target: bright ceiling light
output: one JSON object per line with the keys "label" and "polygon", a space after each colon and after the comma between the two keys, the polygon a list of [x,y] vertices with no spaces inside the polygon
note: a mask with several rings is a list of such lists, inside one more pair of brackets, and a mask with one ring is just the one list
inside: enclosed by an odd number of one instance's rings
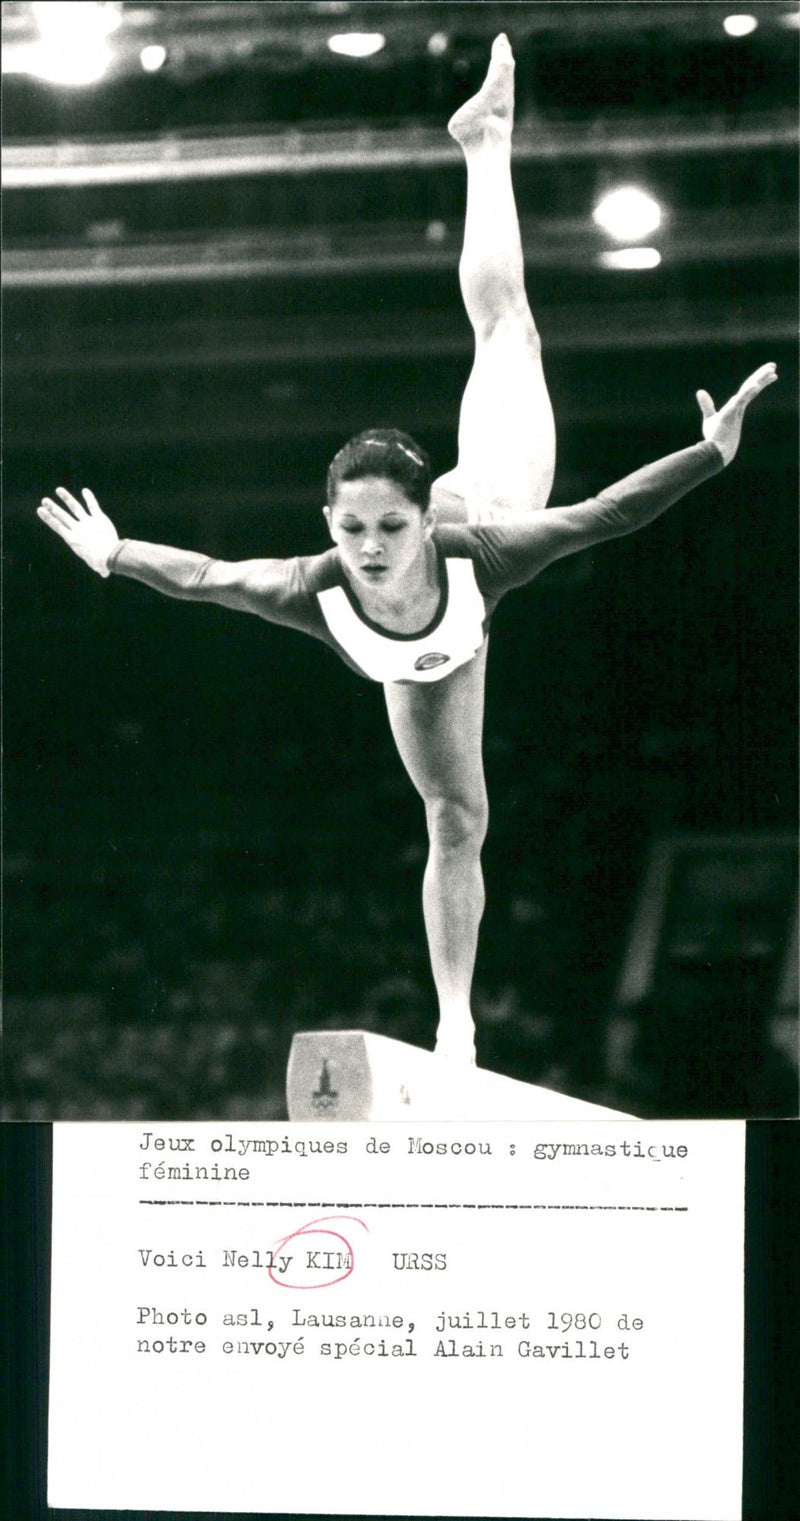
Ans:
{"label": "bright ceiling light", "polygon": [[430,55],[434,57],[441,57],[447,52],[449,45],[449,37],[446,32],[438,31],[431,34],[427,43],[427,50]]}
{"label": "bright ceiling light", "polygon": [[141,67],[147,72],[156,72],[165,64],[167,57],[167,50],[159,44],[146,45],[141,51],[140,56]]}
{"label": "bright ceiling light", "polygon": [[111,52],[107,44],[101,40],[85,41],[80,44],[47,42],[32,45],[28,51],[25,73],[49,83],[67,86],[82,86],[96,83],[104,77],[111,63]]}
{"label": "bright ceiling light", "polygon": [[27,75],[34,72],[31,64],[38,50],[38,45],[27,43],[13,43],[7,42],[2,49],[2,73]]}
{"label": "bright ceiling light", "polygon": [[121,23],[121,6],[116,3],[104,3],[100,0],[33,0],[32,9],[43,42],[60,40],[71,41],[77,45],[105,38],[118,28]]}
{"label": "bright ceiling light", "polygon": [[662,215],[660,206],[649,194],[633,186],[624,186],[604,196],[592,212],[595,223],[620,242],[634,241],[647,236],[659,227]]}
{"label": "bright ceiling light", "polygon": [[786,13],[780,17],[780,21],[787,28],[800,29],[800,10],[786,12]]}
{"label": "bright ceiling light", "polygon": [[371,33],[353,32],[332,35],[328,40],[328,46],[331,52],[341,55],[356,58],[362,58],[372,56],[384,48],[386,39],[384,35],[376,32]]}
{"label": "bright ceiling light", "polygon": [[26,49],[24,72],[51,83],[68,86],[80,86],[96,83],[105,75],[111,62],[111,53],[106,39],[121,23],[121,7],[115,3],[92,3],[88,0],[33,0],[32,9],[41,40]]}
{"label": "bright ceiling light", "polygon": [[752,34],[757,28],[759,23],[756,17],[750,14],[733,14],[726,17],[723,21],[723,27],[728,36],[735,38],[743,37]]}
{"label": "bright ceiling light", "polygon": [[646,270],[656,268],[661,262],[661,256],[658,250],[652,247],[646,247],[638,246],[602,251],[599,256],[599,263],[603,268],[618,270]]}

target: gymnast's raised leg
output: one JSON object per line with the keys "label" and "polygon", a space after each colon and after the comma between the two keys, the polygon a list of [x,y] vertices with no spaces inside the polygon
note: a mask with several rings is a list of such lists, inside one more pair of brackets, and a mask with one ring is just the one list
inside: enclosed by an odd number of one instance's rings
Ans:
{"label": "gymnast's raised leg", "polygon": [[453,116],[448,129],[464,151],[467,171],[466,217],[459,273],[463,300],[475,337],[475,357],[460,409],[457,468],[435,481],[432,494],[439,520],[491,521],[546,507],[555,469],[555,426],[541,361],[541,344],[525,291],[523,255],[511,174],[511,144],[514,104],[514,59],[506,36],[495,39],[489,70],[482,89]]}

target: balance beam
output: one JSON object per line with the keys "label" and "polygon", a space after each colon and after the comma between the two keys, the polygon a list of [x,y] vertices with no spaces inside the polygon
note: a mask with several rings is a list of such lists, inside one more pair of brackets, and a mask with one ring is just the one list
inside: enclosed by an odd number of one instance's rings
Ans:
{"label": "balance beam", "polygon": [[326,1120],[331,1121],[398,1120],[556,1120],[630,1118],[617,1111],[527,1084],[435,1054],[418,1047],[366,1031],[297,1032],[293,1039],[287,1070],[287,1102],[290,1121]]}

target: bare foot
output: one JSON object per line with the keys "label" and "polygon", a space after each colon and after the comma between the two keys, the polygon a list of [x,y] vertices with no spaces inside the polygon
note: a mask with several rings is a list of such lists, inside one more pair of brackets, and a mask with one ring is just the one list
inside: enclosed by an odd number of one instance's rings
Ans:
{"label": "bare foot", "polygon": [[487,135],[497,138],[510,138],[513,125],[514,97],[514,58],[507,36],[502,32],[493,43],[489,68],[482,88],[455,113],[448,124],[448,132],[464,148],[480,143]]}

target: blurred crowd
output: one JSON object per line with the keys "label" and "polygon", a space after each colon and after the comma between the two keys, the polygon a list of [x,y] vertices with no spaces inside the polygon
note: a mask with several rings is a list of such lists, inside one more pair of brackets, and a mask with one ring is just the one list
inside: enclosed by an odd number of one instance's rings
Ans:
{"label": "blurred crowd", "polygon": [[[353,792],[332,786],[323,801],[325,828],[289,808],[266,828],[260,800],[205,808],[202,826],[188,832],[176,801],[172,830],[133,806],[127,831],[106,838],[76,796],[57,818],[42,810],[38,830],[8,841],[5,862],[8,929],[5,1030],[5,1112],[8,1119],[285,1118],[285,1069],[293,1032],[306,1029],[361,1028],[432,1048],[436,1014],[419,901],[426,846],[421,815],[403,777],[384,775],[379,848],[366,855],[356,848]],[[676,969],[673,989],[635,1010],[615,1008],[614,993],[659,800],[657,790],[633,786],[620,763],[576,773],[566,762],[542,773],[535,793],[515,786],[515,766],[500,748],[492,756],[493,824],[485,859],[489,899],[473,993],[481,1066],[644,1115],[795,1113],[797,1080],[788,1051],[779,1051],[761,977],[733,970]],[[282,756],[270,760],[278,796]]]}

